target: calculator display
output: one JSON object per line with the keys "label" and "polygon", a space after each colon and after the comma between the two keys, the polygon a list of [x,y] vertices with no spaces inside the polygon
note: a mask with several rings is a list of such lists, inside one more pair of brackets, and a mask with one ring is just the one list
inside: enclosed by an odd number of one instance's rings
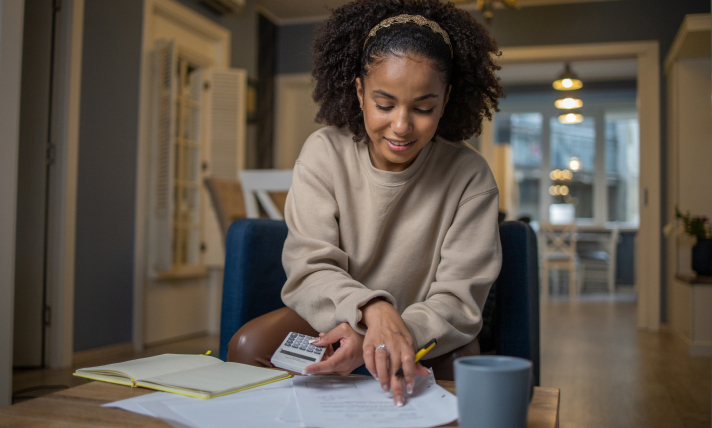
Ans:
{"label": "calculator display", "polygon": [[308,357],[300,354],[288,351],[282,349],[280,352],[284,354],[285,354],[296,357],[302,359],[310,361],[316,361],[316,359],[312,357]]}

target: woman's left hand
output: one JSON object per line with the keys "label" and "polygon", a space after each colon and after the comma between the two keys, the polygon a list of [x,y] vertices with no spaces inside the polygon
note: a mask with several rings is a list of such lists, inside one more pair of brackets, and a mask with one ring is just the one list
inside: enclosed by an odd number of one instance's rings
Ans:
{"label": "woman's left hand", "polygon": [[[320,333],[319,338],[315,341],[310,343],[316,346],[326,347],[327,351],[323,361],[307,366],[304,370],[303,374],[320,374],[335,373],[346,376],[364,363],[362,349],[364,336],[355,331],[349,324],[344,322],[340,324],[327,333]],[[339,348],[332,352],[332,344],[338,342],[340,344]]]}
{"label": "woman's left hand", "polygon": [[[366,367],[373,376],[378,379],[384,392],[392,391],[394,404],[401,406],[405,404],[404,383],[408,394],[412,393],[415,382],[415,375],[428,376],[430,371],[415,361],[414,341],[408,329],[400,315],[392,305],[377,298],[361,308],[363,316],[361,322],[367,326],[367,333],[363,342],[363,357]],[[402,368],[403,376],[396,376],[397,371]]]}

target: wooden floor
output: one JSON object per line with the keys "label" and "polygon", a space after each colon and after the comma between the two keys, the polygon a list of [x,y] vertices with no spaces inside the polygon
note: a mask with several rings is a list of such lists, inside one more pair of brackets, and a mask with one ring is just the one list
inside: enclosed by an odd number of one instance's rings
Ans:
{"label": "wooden floor", "polygon": [[[633,296],[624,294],[610,300],[607,295],[585,297],[574,302],[553,298],[543,303],[541,313],[542,385],[561,388],[561,403],[560,426],[564,428],[607,428],[630,427],[653,428],[661,427],[710,428],[711,381],[710,358],[690,358],[682,342],[666,329],[659,333],[640,332],[636,328],[636,305]],[[170,352],[179,353],[204,353],[209,349],[217,353],[218,337],[202,337],[150,348],[140,355],[124,351],[98,357],[92,361],[83,361],[84,367]],[[74,369],[15,371],[13,391],[41,385],[79,385],[85,380],[71,376]],[[53,390],[28,391],[24,395],[39,395]]]}
{"label": "wooden floor", "polygon": [[683,428],[710,428],[711,384],[712,377],[710,358],[690,357],[680,339],[666,329],[658,333],[638,331],[636,327],[636,304],[633,295],[618,295],[614,300],[605,295],[589,296],[572,303],[565,299],[551,299],[542,306],[541,314],[542,386],[554,386],[561,389],[560,428],[676,427]]}

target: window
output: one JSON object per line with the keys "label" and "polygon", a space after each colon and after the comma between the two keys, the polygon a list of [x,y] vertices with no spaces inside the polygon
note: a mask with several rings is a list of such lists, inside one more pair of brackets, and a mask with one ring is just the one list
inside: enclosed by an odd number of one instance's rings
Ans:
{"label": "window", "polygon": [[[572,204],[575,209],[575,218],[594,218],[593,205],[594,201],[595,149],[596,140],[595,127],[595,118],[585,117],[583,122],[575,124],[563,124],[559,122],[558,117],[550,117],[550,145],[551,167],[549,192],[553,199],[552,203],[559,203]],[[579,163],[572,166],[572,161]]]}
{"label": "window", "polygon": [[634,92],[627,91],[611,95],[607,93],[594,95],[584,103],[584,122],[576,124],[563,124],[558,121],[558,112],[545,96],[525,94],[510,96],[500,105],[501,110],[494,118],[495,144],[507,144],[511,146],[511,156],[518,193],[519,203],[511,207],[515,212],[507,213],[509,218],[528,217],[534,221],[547,221],[549,217],[549,205],[557,203],[573,204],[577,222],[602,224],[607,221],[638,223],[639,219],[638,194],[639,172],[639,134]]}

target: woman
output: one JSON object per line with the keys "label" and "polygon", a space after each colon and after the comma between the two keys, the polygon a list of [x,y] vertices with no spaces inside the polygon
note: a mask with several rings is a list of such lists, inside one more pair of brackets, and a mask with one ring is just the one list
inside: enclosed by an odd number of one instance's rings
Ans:
{"label": "woman", "polygon": [[[501,258],[497,221],[499,192],[485,160],[462,140],[480,132],[483,117],[490,119],[502,92],[491,56],[499,54],[495,41],[469,13],[435,0],[358,0],[337,9],[319,29],[314,44],[314,99],[321,105],[317,120],[330,126],[313,133],[305,143],[294,169],[293,183],[284,210],[289,232],[283,251],[283,263],[288,278],[281,294],[286,307],[246,323],[231,341],[228,359],[253,364],[269,365],[269,359],[289,330],[319,337],[313,345],[329,347],[324,361],[307,367],[304,374],[349,373],[363,364],[380,382],[385,392],[392,391],[395,405],[404,405],[406,392],[412,392],[416,375],[428,375],[427,369],[414,361],[415,352],[434,337],[439,342],[422,363],[434,367],[437,378],[452,378],[452,361],[455,357],[480,353],[476,337],[482,326],[481,310],[491,285],[499,273]],[[394,375],[402,367],[403,378]]]}

